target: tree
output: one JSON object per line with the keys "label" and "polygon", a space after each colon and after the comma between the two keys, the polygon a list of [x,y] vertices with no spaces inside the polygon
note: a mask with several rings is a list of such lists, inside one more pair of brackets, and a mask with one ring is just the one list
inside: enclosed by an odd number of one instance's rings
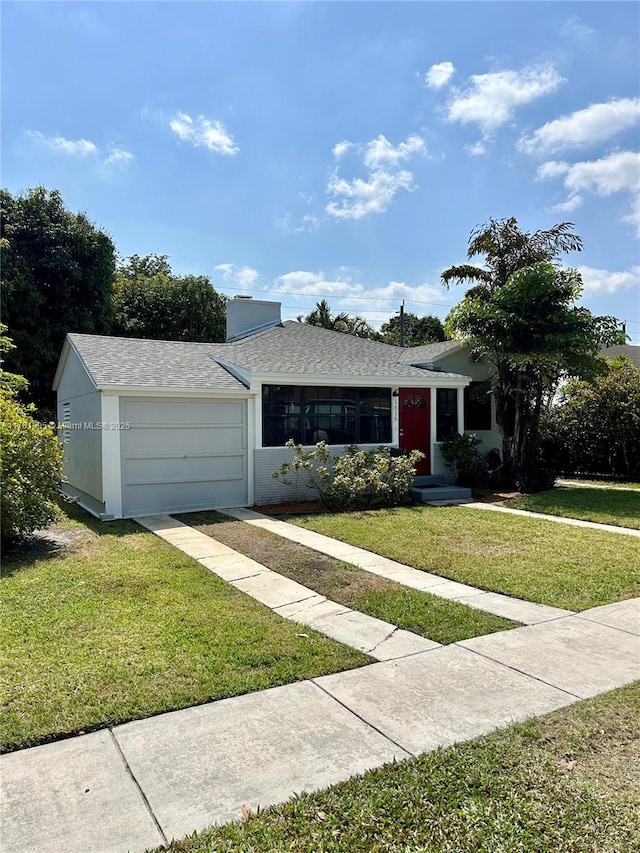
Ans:
{"label": "tree", "polygon": [[[26,535],[53,520],[57,514],[57,501],[62,471],[62,447],[53,429],[36,422],[33,405],[25,406],[16,401],[16,388],[22,389],[27,385],[23,377],[0,370],[0,517],[1,521],[0,534],[3,541],[10,541]],[[13,349],[11,339],[5,335],[6,327],[0,325],[0,355]]]}
{"label": "tree", "polygon": [[376,336],[375,331],[364,318],[357,316],[352,316],[345,312],[333,315],[326,299],[323,299],[316,304],[316,308],[304,317],[300,315],[298,320],[307,324],[350,334],[363,338],[371,338]]}
{"label": "tree", "polygon": [[[404,312],[404,346],[412,347],[446,340],[445,332],[442,322],[438,317],[431,315],[420,317],[410,312]],[[382,324],[380,331],[380,338],[382,342],[398,346],[400,345],[400,315],[394,315],[386,322]]]}
{"label": "tree", "polygon": [[540,418],[562,376],[592,377],[603,370],[603,361],[598,355],[600,348],[621,340],[614,317],[594,317],[587,309],[574,305],[582,290],[581,276],[574,270],[563,270],[557,259],[562,252],[582,249],[582,239],[571,233],[572,223],[562,223],[549,230],[532,233],[521,232],[514,218],[500,221],[493,221],[472,233],[468,253],[469,259],[484,253],[487,267],[481,268],[465,265],[452,267],[442,273],[443,283],[472,281],[476,283],[450,313],[445,325],[447,332],[471,345],[477,353],[485,355],[495,368],[493,379],[497,419],[503,438],[503,475],[507,484],[528,491],[548,486],[553,479],[540,458]]}
{"label": "tree", "polygon": [[640,478],[640,372],[628,358],[621,357],[611,362],[607,373],[591,382],[573,380],[564,388],[559,402],[551,407],[544,425],[550,452],[554,455],[558,467],[563,473],[600,474],[633,478]]}
{"label": "tree", "polygon": [[5,356],[8,368],[24,375],[29,384],[31,397],[42,412],[51,413],[54,401],[51,385],[66,332],[108,333],[110,315],[110,294],[115,266],[115,249],[109,236],[90,222],[84,214],[67,211],[59,192],[38,187],[16,197],[2,189],[0,196],[2,216],[0,248],[3,279],[1,306],[3,321],[10,327],[16,346]]}
{"label": "tree", "polygon": [[166,256],[150,255],[142,258],[134,255],[118,267],[113,293],[113,334],[128,337],[189,341],[218,342],[225,340],[226,328],[225,312],[226,298],[215,290],[208,277],[195,275],[178,276],[173,274]]}

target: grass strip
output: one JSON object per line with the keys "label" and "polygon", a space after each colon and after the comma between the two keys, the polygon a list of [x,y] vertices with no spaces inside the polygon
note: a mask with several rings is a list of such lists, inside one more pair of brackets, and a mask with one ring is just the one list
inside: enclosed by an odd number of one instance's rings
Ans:
{"label": "grass strip", "polygon": [[503,506],[566,517],[640,530],[640,495],[637,490],[583,488],[558,486],[551,490],[525,496],[499,503]]}
{"label": "grass strip", "polygon": [[0,645],[2,656],[0,691],[3,707],[2,748],[6,751],[210,701],[360,666],[371,661],[369,657],[308,629],[303,637],[295,624],[285,620],[217,578],[193,560],[131,522],[99,523],[73,508],[72,515],[48,530],[47,534],[4,555],[0,613]]}
{"label": "grass strip", "polygon": [[179,853],[388,853],[550,853],[626,853],[640,848],[640,682],[523,724],[518,724],[473,741],[377,769],[317,793],[301,795],[282,805],[251,815],[245,821],[201,832],[161,849]]}
{"label": "grass strip", "polygon": [[409,588],[284,539],[270,532],[213,512],[203,512],[176,516],[182,521],[209,535],[279,573],[342,605],[386,621],[439,643],[446,644],[514,627],[520,624],[427,593]]}
{"label": "grass strip", "polygon": [[290,517],[289,521],[420,569],[483,589],[506,594],[531,601],[578,611],[640,595],[640,539],[619,534],[574,527],[538,519],[461,507],[417,507],[375,511]]}

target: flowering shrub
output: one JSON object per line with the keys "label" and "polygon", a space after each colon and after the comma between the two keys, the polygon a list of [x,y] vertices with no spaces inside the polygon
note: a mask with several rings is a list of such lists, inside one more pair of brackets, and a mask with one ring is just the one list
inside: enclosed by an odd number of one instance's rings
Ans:
{"label": "flowering shrub", "polygon": [[370,507],[394,506],[406,499],[415,475],[415,465],[424,455],[419,451],[413,451],[405,456],[392,456],[390,448],[380,447],[373,450],[364,451],[353,445],[348,446],[343,454],[331,455],[325,441],[317,443],[314,449],[305,449],[290,439],[285,445],[295,450],[292,462],[284,463],[272,476],[287,485],[299,488],[302,474],[304,486],[314,491],[323,504],[332,509],[348,509]]}

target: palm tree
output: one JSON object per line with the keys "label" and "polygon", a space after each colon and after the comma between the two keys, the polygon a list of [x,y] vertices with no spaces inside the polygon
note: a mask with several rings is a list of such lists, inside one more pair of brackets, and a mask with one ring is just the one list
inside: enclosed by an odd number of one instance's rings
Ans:
{"label": "palm tree", "polygon": [[478,353],[486,354],[495,367],[493,380],[497,421],[503,437],[503,470],[506,483],[528,490],[545,485],[546,476],[539,463],[539,420],[545,400],[553,391],[561,374],[597,370],[597,354],[602,342],[616,334],[616,318],[598,318],[573,304],[582,291],[580,277],[576,270],[563,270],[558,261],[561,252],[582,250],[582,239],[571,232],[573,225],[566,222],[532,234],[521,231],[515,218],[494,220],[472,232],[467,253],[469,259],[484,255],[485,267],[466,264],[450,267],[441,274],[443,284],[470,282],[474,285],[448,316],[447,332],[470,343]]}
{"label": "palm tree", "polygon": [[306,316],[298,316],[298,321],[308,324],[365,338],[369,338],[376,334],[364,318],[356,316],[354,317],[345,312],[333,315],[326,298],[316,303],[315,309]]}

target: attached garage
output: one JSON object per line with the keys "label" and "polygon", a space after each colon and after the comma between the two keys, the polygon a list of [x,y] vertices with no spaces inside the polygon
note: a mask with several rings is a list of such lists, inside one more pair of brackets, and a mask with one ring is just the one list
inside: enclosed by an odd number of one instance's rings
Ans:
{"label": "attached garage", "polygon": [[122,508],[124,517],[176,511],[179,507],[182,511],[246,505],[248,496],[247,400],[225,399],[216,400],[120,397],[120,419],[124,427],[120,432],[121,460]]}

